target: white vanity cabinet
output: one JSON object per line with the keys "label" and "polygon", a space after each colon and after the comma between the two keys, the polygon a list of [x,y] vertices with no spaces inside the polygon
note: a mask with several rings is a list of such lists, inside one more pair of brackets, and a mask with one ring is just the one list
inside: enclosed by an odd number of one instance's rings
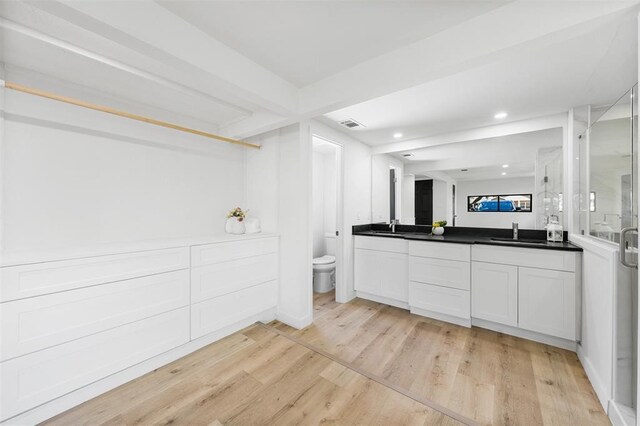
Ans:
{"label": "white vanity cabinet", "polygon": [[516,327],[518,323],[518,266],[497,264],[482,262],[472,262],[472,296],[471,313],[473,317]]}
{"label": "white vanity cabinet", "polygon": [[417,241],[409,241],[409,303],[412,313],[446,321],[465,326],[470,326],[470,245],[452,243]]}
{"label": "white vanity cabinet", "polygon": [[407,309],[408,293],[408,279],[407,240],[395,238],[356,236],[355,241],[354,268],[354,283],[357,296],[363,298]]}
{"label": "white vanity cabinet", "polygon": [[572,342],[577,341],[577,329],[578,321],[577,308],[580,292],[580,252],[569,251],[474,245],[472,249],[472,322],[476,325],[567,348],[572,348]]}

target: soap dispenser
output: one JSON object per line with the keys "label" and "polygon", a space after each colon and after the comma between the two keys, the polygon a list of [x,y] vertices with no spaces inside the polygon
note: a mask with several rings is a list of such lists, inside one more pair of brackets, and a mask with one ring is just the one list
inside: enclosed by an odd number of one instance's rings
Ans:
{"label": "soap dispenser", "polygon": [[558,219],[554,214],[549,218],[549,222],[547,226],[547,242],[563,242],[563,227],[559,223]]}

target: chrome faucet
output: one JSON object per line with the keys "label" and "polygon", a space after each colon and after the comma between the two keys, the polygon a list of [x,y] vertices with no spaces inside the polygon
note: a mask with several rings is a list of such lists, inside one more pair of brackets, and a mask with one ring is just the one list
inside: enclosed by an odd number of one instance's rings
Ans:
{"label": "chrome faucet", "polygon": [[399,221],[397,220],[399,219],[392,219],[390,222],[389,227],[391,228],[391,232],[394,233],[395,233],[395,228]]}
{"label": "chrome faucet", "polygon": [[512,222],[512,236],[513,240],[517,240],[518,238],[518,223],[516,222]]}

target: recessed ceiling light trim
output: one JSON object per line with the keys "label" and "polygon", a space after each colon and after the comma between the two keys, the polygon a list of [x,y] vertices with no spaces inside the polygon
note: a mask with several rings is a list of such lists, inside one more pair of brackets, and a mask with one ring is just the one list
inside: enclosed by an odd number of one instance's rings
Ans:
{"label": "recessed ceiling light trim", "polygon": [[503,119],[507,117],[508,116],[507,112],[502,111],[497,113],[494,116],[495,119]]}
{"label": "recessed ceiling light trim", "polygon": [[398,139],[403,137],[403,134],[399,132],[396,133],[394,133],[393,136],[395,139]]}

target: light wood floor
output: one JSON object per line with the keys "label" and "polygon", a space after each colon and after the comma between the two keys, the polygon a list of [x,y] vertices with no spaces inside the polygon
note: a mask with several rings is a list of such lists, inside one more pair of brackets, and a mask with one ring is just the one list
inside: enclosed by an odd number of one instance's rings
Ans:
{"label": "light wood floor", "polygon": [[66,412],[44,423],[54,425],[221,425],[314,425],[318,424],[401,425],[454,425],[461,424],[449,417],[347,368],[261,325],[250,327]]}
{"label": "light wood floor", "polygon": [[476,328],[468,329],[413,315],[403,310],[359,299],[346,304],[337,304],[331,295],[322,295],[315,298],[314,324],[303,330],[296,330],[276,321],[267,328],[261,325],[252,326],[51,419],[48,424],[69,425],[96,424],[159,424],[194,425],[198,424],[277,425],[302,424],[418,425],[461,424],[452,418],[419,402],[422,397],[455,412],[484,424],[513,425],[596,425],[609,423],[575,354],[563,350]]}
{"label": "light wood floor", "polygon": [[475,327],[470,329],[410,314],[404,310],[360,299],[344,304],[336,303],[332,294],[316,295],[314,303],[314,325],[299,331],[278,322],[272,323],[275,327],[354,365],[371,372],[482,424],[511,425],[591,425],[610,424],[575,353],[549,346]]}

